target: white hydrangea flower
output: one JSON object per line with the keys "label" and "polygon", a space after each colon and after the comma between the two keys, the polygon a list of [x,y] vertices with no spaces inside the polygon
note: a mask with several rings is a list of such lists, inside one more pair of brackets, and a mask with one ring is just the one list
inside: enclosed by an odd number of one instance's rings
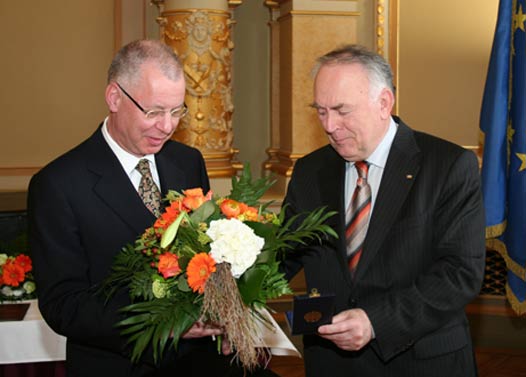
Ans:
{"label": "white hydrangea flower", "polygon": [[4,286],[0,291],[2,294],[3,295],[7,297],[13,296],[13,290],[12,288],[8,286]]}
{"label": "white hydrangea flower", "polygon": [[209,228],[206,233],[212,240],[210,256],[219,264],[225,262],[230,263],[232,274],[235,278],[239,278],[248,268],[252,266],[264,245],[264,239],[256,235],[252,229],[242,222],[237,219],[220,219],[222,220],[212,221]]}

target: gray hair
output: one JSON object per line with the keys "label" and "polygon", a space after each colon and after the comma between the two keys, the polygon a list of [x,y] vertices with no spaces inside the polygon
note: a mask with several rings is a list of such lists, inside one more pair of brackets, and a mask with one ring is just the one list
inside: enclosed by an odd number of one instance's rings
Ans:
{"label": "gray hair", "polygon": [[360,64],[368,73],[369,82],[372,89],[370,94],[376,96],[384,87],[389,89],[394,93],[395,91],[392,72],[390,66],[382,56],[369,50],[363,46],[353,44],[340,47],[320,57],[316,60],[316,64],[313,70],[313,76],[315,77],[322,66],[335,65]]}
{"label": "gray hair", "polygon": [[141,67],[144,63],[152,63],[156,64],[164,75],[168,78],[174,81],[178,80],[182,75],[182,66],[178,57],[170,47],[158,40],[137,40],[126,45],[119,50],[112,61],[108,70],[107,82],[118,81],[123,81],[129,84],[133,84],[140,77]]}

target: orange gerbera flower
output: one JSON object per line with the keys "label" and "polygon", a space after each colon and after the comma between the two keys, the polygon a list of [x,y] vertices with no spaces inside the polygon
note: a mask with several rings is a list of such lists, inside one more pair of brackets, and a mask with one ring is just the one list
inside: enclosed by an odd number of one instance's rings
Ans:
{"label": "orange gerbera flower", "polygon": [[9,261],[3,266],[3,272],[2,279],[5,284],[15,287],[20,286],[18,285],[25,280],[25,274],[23,268],[13,262]]}
{"label": "orange gerbera flower", "polygon": [[187,273],[188,283],[190,287],[194,292],[198,291],[201,295],[204,291],[205,285],[210,275],[216,271],[216,264],[213,258],[206,253],[198,253],[192,258],[188,264],[187,269]]}
{"label": "orange gerbera flower", "polygon": [[183,209],[183,205],[181,200],[176,200],[171,202],[170,206],[166,207],[165,211],[161,215],[156,221],[153,228],[157,229],[161,228],[165,229],[175,221]]}
{"label": "orange gerbera flower", "polygon": [[172,253],[166,252],[159,256],[158,271],[162,274],[165,279],[171,277],[178,275],[181,271],[178,261],[178,256]]}
{"label": "orange gerbera flower", "polygon": [[29,256],[23,254],[19,254],[15,259],[15,263],[23,269],[25,273],[31,271],[32,269],[32,262]]}

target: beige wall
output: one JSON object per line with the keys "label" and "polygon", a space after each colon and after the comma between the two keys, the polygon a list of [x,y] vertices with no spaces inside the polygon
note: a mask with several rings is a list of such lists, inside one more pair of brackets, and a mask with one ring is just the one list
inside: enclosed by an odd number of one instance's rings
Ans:
{"label": "beige wall", "polygon": [[0,1],[0,44],[2,51],[0,66],[2,81],[0,96],[1,131],[0,144],[0,189],[24,188],[24,172],[41,166],[72,147],[93,132],[106,113],[103,97],[105,82],[106,69],[113,52],[113,2],[106,0],[74,1],[47,0],[34,2]]}
{"label": "beige wall", "polygon": [[[0,67],[3,79],[0,94],[1,127],[0,150],[0,190],[26,189],[27,175],[75,145],[91,133],[107,113],[103,98],[106,70],[114,51],[115,39],[121,44],[143,35],[158,39],[156,22],[157,10],[145,0],[113,0],[67,1],[50,0],[43,2],[0,1],[0,45],[3,51]],[[464,145],[476,145],[480,105],[499,0],[441,0],[400,0],[399,35],[399,113],[413,127],[430,132]],[[254,172],[258,173],[266,155],[265,150],[269,145],[269,31],[267,23],[271,15],[263,0],[246,0],[233,11],[238,24],[234,25],[234,146],[240,150],[239,160],[251,162]],[[122,19],[114,18],[114,4],[121,6]],[[370,45],[375,38],[368,37],[358,42]],[[359,2],[360,8],[367,9],[368,0]]]}
{"label": "beige wall", "polygon": [[250,161],[253,174],[260,175],[261,165],[266,158],[265,149],[269,147],[270,139],[269,130],[270,118],[270,71],[269,63],[270,59],[269,50],[270,36],[268,22],[270,16],[268,8],[260,1],[246,1],[234,10],[234,17],[236,21],[234,28],[233,88],[234,88],[233,98],[235,109],[233,117],[234,141],[234,147],[239,150],[238,158],[240,162]]}
{"label": "beige wall", "polygon": [[404,121],[414,128],[431,133],[465,146],[476,146],[478,142],[478,123],[484,85],[498,9],[498,0],[440,0],[400,0],[399,33],[399,113]]}

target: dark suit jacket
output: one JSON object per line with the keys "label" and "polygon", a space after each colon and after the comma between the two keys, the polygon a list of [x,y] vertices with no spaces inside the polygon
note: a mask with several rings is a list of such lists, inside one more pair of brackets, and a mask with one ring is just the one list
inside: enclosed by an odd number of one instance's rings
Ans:
{"label": "dark suit jacket", "polygon": [[[145,363],[132,366],[129,361],[126,346],[114,326],[118,320],[117,309],[129,303],[127,293],[121,292],[105,306],[102,297],[95,295],[93,290],[108,274],[115,255],[123,246],[134,241],[155,219],[144,205],[118,160],[105,141],[99,128],[90,138],[72,150],[52,162],[32,178],[29,188],[28,213],[30,232],[30,246],[33,259],[40,309],[44,318],[54,331],[67,337],[67,366],[68,376],[109,376],[154,375],[159,369]],[[187,188],[202,187],[206,193],[210,187],[203,158],[198,150],[170,140],[155,157],[161,183],[163,196],[170,189],[180,191]],[[165,364],[173,365],[174,355],[166,355]]]}
{"label": "dark suit jacket", "polygon": [[362,308],[367,314],[373,326],[376,338],[358,352],[343,351],[316,335],[303,337],[307,376],[318,377],[358,376],[362,377],[403,376],[476,376],[469,332],[464,307],[478,294],[482,281],[485,256],[484,233],[484,217],[477,159],[472,152],[438,138],[411,130],[397,118],[398,129],[387,160],[355,279],[351,279],[346,263],[344,237],[344,194],[345,162],[331,146],[326,146],[297,161],[288,189],[285,201],[290,206],[289,215],[326,205],[340,214],[331,220],[340,237],[323,245],[290,253],[285,265],[290,277],[303,266],[308,289],[316,288],[321,292],[337,294],[336,313],[351,308]]}

